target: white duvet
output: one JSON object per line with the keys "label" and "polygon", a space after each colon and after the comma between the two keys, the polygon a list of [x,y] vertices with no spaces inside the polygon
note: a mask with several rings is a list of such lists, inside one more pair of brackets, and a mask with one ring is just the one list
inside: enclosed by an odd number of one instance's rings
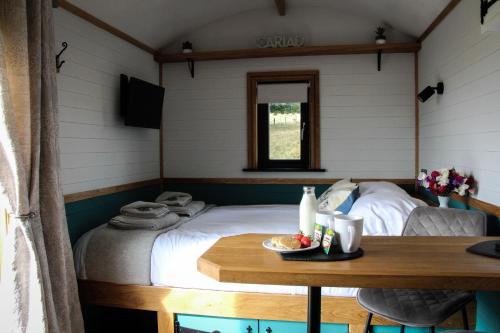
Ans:
{"label": "white duvet", "polygon": [[[202,274],[197,271],[197,259],[221,237],[249,233],[291,234],[297,231],[299,223],[298,218],[299,214],[298,205],[259,205],[257,206],[234,206],[216,207],[190,221],[183,224],[178,228],[158,236],[154,244],[151,257],[151,280],[153,285],[187,288],[236,291],[293,294],[306,294],[306,287],[221,283],[214,280]],[[364,216],[364,234],[377,235],[400,235],[409,214],[416,206],[425,205],[422,201],[413,198],[395,185],[388,183],[360,183],[360,189],[361,197],[356,201],[351,210],[350,214]],[[353,288],[328,288],[322,288],[323,295],[336,296],[354,296],[357,289]]]}

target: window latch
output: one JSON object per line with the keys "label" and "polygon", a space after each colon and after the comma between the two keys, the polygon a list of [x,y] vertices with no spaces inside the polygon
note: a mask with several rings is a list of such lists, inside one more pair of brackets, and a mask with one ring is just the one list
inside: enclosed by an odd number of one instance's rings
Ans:
{"label": "window latch", "polygon": [[301,134],[301,141],[305,140],[304,139],[305,125],[307,124],[304,122],[302,123]]}

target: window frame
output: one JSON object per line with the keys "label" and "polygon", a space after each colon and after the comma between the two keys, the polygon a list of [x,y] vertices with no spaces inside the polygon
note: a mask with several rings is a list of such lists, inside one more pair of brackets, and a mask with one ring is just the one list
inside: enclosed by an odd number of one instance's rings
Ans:
{"label": "window frame", "polygon": [[[247,150],[248,168],[244,171],[324,171],[320,166],[320,125],[319,102],[319,71],[315,70],[305,70],[303,71],[256,72],[251,72],[247,73]],[[309,87],[308,92],[308,124],[305,134],[305,138],[303,143],[308,145],[307,149],[309,153],[305,161],[292,167],[280,167],[279,160],[273,160],[274,163],[270,164],[261,158],[259,159],[259,141],[259,123],[257,97],[257,88],[258,84],[272,83],[290,83],[295,82],[308,83]]]}
{"label": "window frame", "polygon": [[[300,142],[301,148],[300,150],[301,158],[296,160],[284,159],[277,159],[273,160],[269,158],[269,146],[270,142],[269,133],[269,103],[257,103],[257,109],[258,145],[257,149],[259,169],[284,169],[288,168],[293,169],[307,169],[309,165],[310,151],[309,139],[308,135],[310,126],[309,119],[304,120],[305,125],[303,129],[304,133],[303,138]],[[309,103],[300,103],[301,122],[307,116],[309,111],[308,108]],[[299,125],[302,132],[302,127],[300,123]]]}

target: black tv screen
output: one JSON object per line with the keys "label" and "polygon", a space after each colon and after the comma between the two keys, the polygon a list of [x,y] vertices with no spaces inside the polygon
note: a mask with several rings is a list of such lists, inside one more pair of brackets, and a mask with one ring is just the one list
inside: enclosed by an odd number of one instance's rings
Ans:
{"label": "black tv screen", "polygon": [[164,88],[147,82],[133,77],[128,80],[127,76],[121,74],[121,95],[120,99],[121,105],[121,113],[125,120],[125,125],[130,126],[149,128],[160,129],[164,94]]}

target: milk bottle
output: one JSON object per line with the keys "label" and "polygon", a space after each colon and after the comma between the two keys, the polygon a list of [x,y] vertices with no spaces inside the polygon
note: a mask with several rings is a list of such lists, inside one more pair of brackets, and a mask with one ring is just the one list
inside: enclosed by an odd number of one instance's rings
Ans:
{"label": "milk bottle", "polygon": [[300,203],[299,214],[299,228],[302,233],[306,236],[313,236],[314,232],[315,222],[315,216],[317,209],[317,201],[315,195],[315,187],[305,186],[303,188],[304,193],[302,199]]}

